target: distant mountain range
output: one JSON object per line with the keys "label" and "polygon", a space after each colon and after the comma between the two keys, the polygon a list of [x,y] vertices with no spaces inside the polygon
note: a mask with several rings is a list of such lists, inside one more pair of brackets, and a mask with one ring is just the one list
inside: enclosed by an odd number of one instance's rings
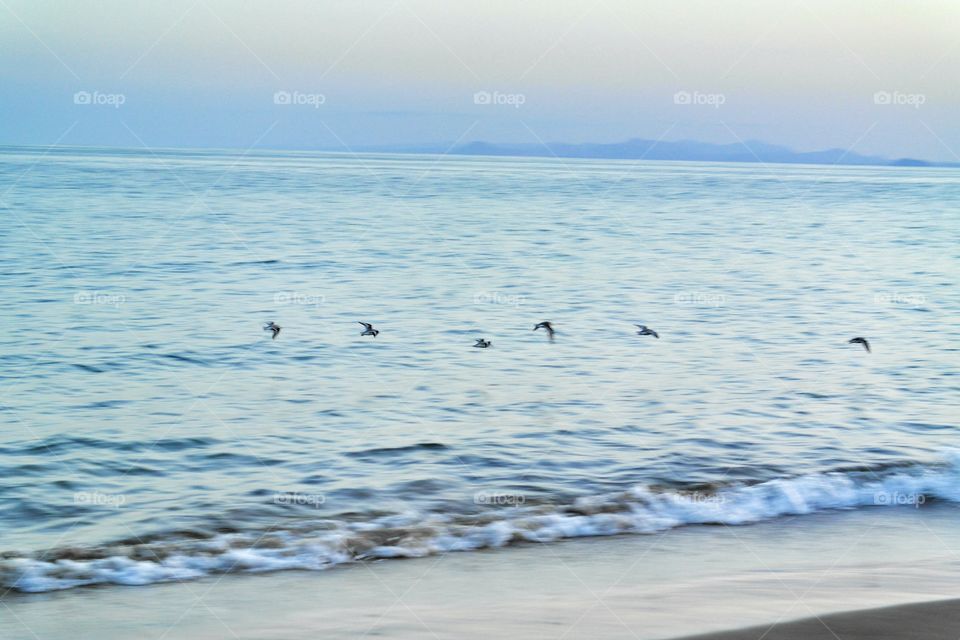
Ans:
{"label": "distant mountain range", "polygon": [[369,147],[363,150],[402,153],[440,153],[462,155],[617,159],[691,161],[784,163],[921,167],[936,166],[960,167],[960,163],[931,162],[912,158],[889,159],[875,156],[867,156],[837,148],[811,152],[796,152],[786,147],[755,141],[727,144],[715,144],[689,140],[673,141],[657,141],[637,138],[618,143],[544,143],[496,143],[476,141],[454,146],[441,144],[399,145]]}

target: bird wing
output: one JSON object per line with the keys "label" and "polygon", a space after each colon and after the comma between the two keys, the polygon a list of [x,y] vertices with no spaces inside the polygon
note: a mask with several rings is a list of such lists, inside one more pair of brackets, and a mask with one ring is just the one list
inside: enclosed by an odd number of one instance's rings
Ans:
{"label": "bird wing", "polygon": [[367,330],[371,330],[373,328],[371,324],[369,323],[363,322],[359,322],[359,324],[363,325]]}

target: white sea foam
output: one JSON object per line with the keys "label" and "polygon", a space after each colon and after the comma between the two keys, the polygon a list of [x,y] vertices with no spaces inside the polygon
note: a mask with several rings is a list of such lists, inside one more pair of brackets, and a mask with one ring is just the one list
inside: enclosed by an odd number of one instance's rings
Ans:
{"label": "white sea foam", "polygon": [[580,498],[565,506],[523,506],[471,514],[406,514],[359,522],[345,522],[311,532],[235,533],[204,540],[171,539],[150,542],[149,552],[160,552],[157,559],[141,559],[144,550],[136,546],[109,546],[95,551],[107,557],[80,559],[53,551],[35,556],[0,559],[0,586],[26,592],[40,592],[94,584],[137,585],[191,579],[222,572],[261,572],[293,569],[318,570],[359,560],[420,557],[439,553],[501,547],[518,542],[548,542],[569,538],[655,532],[688,525],[706,524],[743,525],[790,515],[799,515],[837,509],[919,507],[933,500],[960,502],[960,458],[954,457],[949,464],[925,467],[915,466],[876,471],[837,472],[780,479],[749,485],[731,485],[708,491],[665,491],[641,485],[623,493]]}

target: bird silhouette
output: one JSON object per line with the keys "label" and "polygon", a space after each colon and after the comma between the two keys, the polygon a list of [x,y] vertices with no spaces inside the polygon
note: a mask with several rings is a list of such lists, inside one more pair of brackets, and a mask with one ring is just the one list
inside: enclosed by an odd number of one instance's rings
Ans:
{"label": "bird silhouette", "polygon": [[856,337],[849,340],[847,344],[862,344],[865,349],[868,353],[872,351],[868,340],[862,337]]}
{"label": "bird silhouette", "polygon": [[657,332],[644,325],[637,324],[636,326],[640,329],[637,333],[637,335],[644,336],[651,335],[658,339],[660,338]]}
{"label": "bird silhouette", "polygon": [[551,322],[547,321],[543,321],[534,326],[534,331],[540,328],[544,328],[547,332],[549,338],[552,343],[554,341],[554,337],[555,331],[552,326]]}
{"label": "bird silhouette", "polygon": [[272,321],[269,321],[262,329],[272,331],[272,339],[276,339],[282,328],[278,325]]}

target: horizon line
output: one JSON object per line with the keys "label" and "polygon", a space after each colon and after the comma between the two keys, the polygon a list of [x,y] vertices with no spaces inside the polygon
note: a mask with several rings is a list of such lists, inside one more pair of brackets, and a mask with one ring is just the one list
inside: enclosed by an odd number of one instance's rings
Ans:
{"label": "horizon line", "polygon": [[[492,142],[484,140],[475,140],[457,144],[442,142],[419,142],[357,145],[357,148],[281,147],[158,146],[154,147],[83,144],[24,144],[0,142],[0,150],[15,149],[43,150],[49,153],[55,150],[93,150],[109,152],[217,152],[241,156],[253,153],[314,153],[352,155],[382,155],[538,159],[570,161],[582,160],[595,161],[599,160],[633,162],[670,162],[779,165],[794,166],[863,166],[905,169],[944,168],[960,168],[960,162],[933,161],[905,156],[892,159],[878,156],[862,156],[842,147],[833,147],[812,151],[797,151],[782,145],[755,140],[713,143],[686,138],[674,141],[667,141],[633,137],[617,142],[552,142],[548,143],[526,142]],[[591,145],[602,146],[621,145],[636,141],[658,144],[672,144],[688,142],[713,147],[738,146],[749,149],[747,144],[752,142],[772,146],[778,146],[785,151],[795,155],[822,153],[830,151],[842,151],[866,158],[875,158],[882,162],[832,162],[765,160],[759,158],[731,159],[668,158],[641,158],[606,156],[563,156],[550,153],[550,145],[563,145],[575,147]],[[493,147],[524,146],[544,148],[544,154],[478,153],[456,150],[479,144]],[[434,147],[448,149],[445,151],[422,151],[415,147]],[[895,164],[906,161],[919,163],[903,165]]]}

